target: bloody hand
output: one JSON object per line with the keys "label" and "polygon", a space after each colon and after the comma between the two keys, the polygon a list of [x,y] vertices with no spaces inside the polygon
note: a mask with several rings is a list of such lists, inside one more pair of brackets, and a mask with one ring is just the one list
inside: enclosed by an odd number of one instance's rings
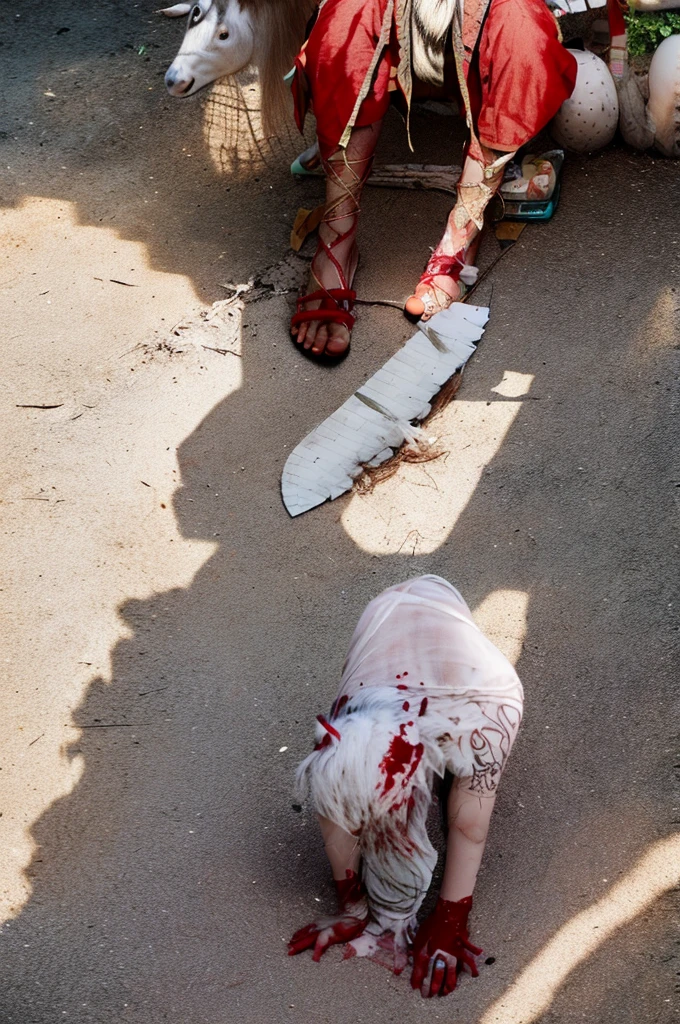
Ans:
{"label": "bloody hand", "polygon": [[413,989],[420,988],[423,997],[446,996],[456,988],[457,974],[462,965],[467,966],[473,977],[479,976],[474,957],[483,951],[468,941],[467,920],[472,904],[472,896],[458,901],[447,901],[439,898],[434,912],[422,923],[416,935],[413,946],[414,965],[411,981]]}
{"label": "bloody hand", "polygon": [[345,943],[356,938],[363,932],[368,920],[368,909],[363,887],[356,873],[348,870],[346,879],[335,882],[340,912],[335,916],[330,916],[311,923],[297,931],[288,944],[288,954],[292,956],[314,946],[312,960],[317,963],[327,948],[335,944]]}

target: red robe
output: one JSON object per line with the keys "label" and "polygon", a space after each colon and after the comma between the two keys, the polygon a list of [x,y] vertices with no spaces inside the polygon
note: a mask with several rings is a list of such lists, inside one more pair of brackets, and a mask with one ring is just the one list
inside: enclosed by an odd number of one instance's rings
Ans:
{"label": "red robe", "polygon": [[[574,89],[577,66],[575,59],[561,44],[555,20],[542,0],[492,0],[480,31],[480,23],[486,5],[478,0],[465,0],[462,33],[464,52],[463,70],[469,96],[470,116],[476,136],[486,148],[511,153],[532,138],[547,124]],[[293,87],[297,123],[301,126],[309,105],[315,114],[322,156],[328,157],[347,136],[348,126],[365,126],[380,120],[386,113],[391,91],[404,84],[398,72],[404,59],[397,17],[394,13],[388,39],[385,32],[386,11],[396,8],[393,0],[325,0],[297,62]],[[371,65],[375,66],[368,92],[362,97]]]}

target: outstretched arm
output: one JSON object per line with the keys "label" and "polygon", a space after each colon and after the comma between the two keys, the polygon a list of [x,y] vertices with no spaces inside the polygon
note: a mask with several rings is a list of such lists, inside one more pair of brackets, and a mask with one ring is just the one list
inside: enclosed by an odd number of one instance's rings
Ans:
{"label": "outstretched arm", "polygon": [[455,988],[458,973],[462,965],[467,966],[473,976],[478,976],[474,956],[483,952],[468,941],[467,920],[472,904],[472,895],[484,850],[496,795],[482,796],[470,790],[471,779],[455,779],[449,797],[447,810],[449,827],[444,879],[435,911],[421,925],[414,941],[412,987],[420,989],[423,997],[449,994]]}
{"label": "outstretched arm", "polygon": [[448,901],[458,901],[472,895],[485,848],[492,813],[495,803],[495,793],[489,796],[480,796],[469,789],[470,779],[455,779],[449,795],[447,812],[449,828],[444,876],[440,897]]}
{"label": "outstretched arm", "polygon": [[335,883],[338,903],[338,914],[315,921],[297,931],[289,942],[288,953],[294,955],[313,947],[313,960],[318,961],[325,950],[331,945],[348,942],[362,934],[368,919],[368,908],[363,887],[359,878],[360,852],[358,840],[327,818],[318,815],[326,853]]}

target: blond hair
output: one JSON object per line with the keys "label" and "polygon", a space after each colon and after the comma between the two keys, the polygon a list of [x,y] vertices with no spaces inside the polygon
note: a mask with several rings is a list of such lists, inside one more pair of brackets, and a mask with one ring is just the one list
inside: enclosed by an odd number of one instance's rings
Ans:
{"label": "blond hair", "polygon": [[261,114],[263,128],[266,134],[276,133],[277,129],[289,115],[289,88],[284,78],[293,66],[294,60],[304,42],[306,26],[317,5],[316,0],[241,0],[243,8],[251,14],[256,34],[255,56],[254,60],[259,75],[261,91]]}

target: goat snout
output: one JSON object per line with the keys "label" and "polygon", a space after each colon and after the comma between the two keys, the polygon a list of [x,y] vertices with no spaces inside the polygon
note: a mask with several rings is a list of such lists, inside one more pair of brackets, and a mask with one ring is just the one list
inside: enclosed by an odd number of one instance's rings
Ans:
{"label": "goat snout", "polygon": [[189,78],[182,76],[181,73],[175,72],[172,67],[166,72],[165,79],[165,84],[169,93],[174,96],[182,96],[188,94],[194,85],[195,81],[193,77]]}

